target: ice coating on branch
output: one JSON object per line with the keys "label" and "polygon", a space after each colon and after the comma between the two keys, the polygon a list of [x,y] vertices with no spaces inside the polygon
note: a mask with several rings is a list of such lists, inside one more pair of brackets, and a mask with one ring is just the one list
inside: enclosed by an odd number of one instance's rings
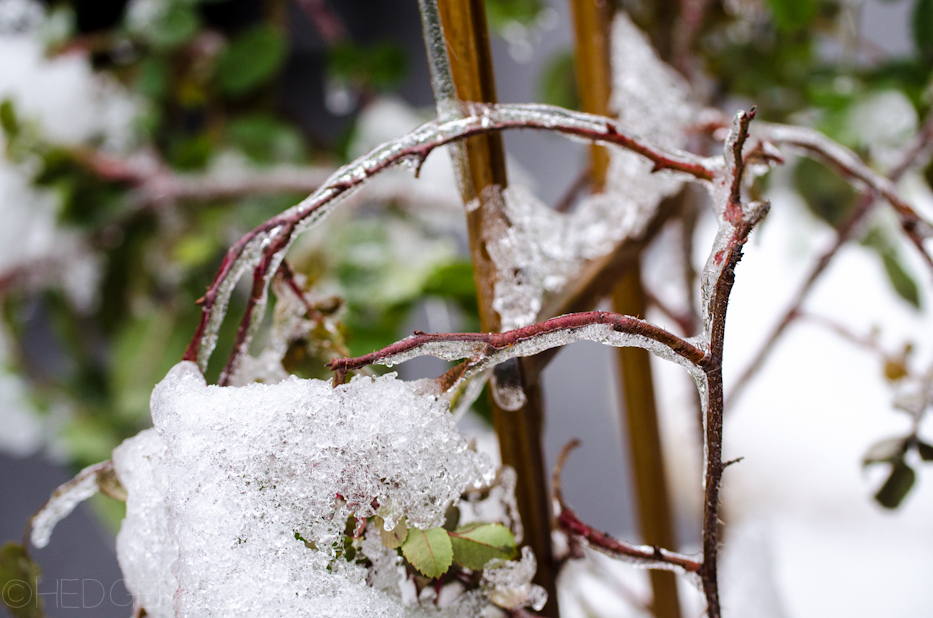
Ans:
{"label": "ice coating on branch", "polygon": [[107,461],[84,468],[75,478],[57,488],[47,502],[31,519],[31,541],[34,546],[41,548],[47,546],[54,528],[59,522],[70,514],[78,504],[89,498],[98,492],[98,478],[100,474],[111,469],[112,463]]}
{"label": "ice coating on branch", "polygon": [[156,429],[148,429],[122,443],[113,453],[113,466],[118,478],[127,491],[126,514],[116,539],[117,556],[128,591],[132,593],[138,605],[145,608],[148,616],[155,618],[170,618],[174,617],[173,596],[179,584],[171,569],[179,554],[177,543],[169,531],[169,510],[160,473],[164,462],[166,448]]}
{"label": "ice coating on branch", "polygon": [[[654,163],[637,154],[613,146],[610,150],[610,166],[604,193],[588,196],[571,215],[557,212],[541,202],[529,191],[517,185],[502,190],[489,186],[478,203],[502,214],[485,218],[495,222],[483,231],[488,251],[497,269],[493,306],[500,316],[503,331],[534,324],[547,296],[563,288],[587,261],[607,254],[623,239],[641,237],[662,199],[677,193],[683,182],[683,176],[665,171],[653,172]],[[622,12],[613,25],[613,84],[612,107],[617,110],[620,126],[663,147],[680,148],[685,145],[685,129],[696,109],[690,98],[689,87],[680,75],[658,58],[645,35]]]}
{"label": "ice coating on branch", "polygon": [[[431,355],[447,360],[470,359],[470,365],[460,376],[454,386],[469,378],[503,363],[510,359],[531,356],[553,348],[560,347],[579,341],[587,340],[615,347],[639,347],[645,349],[661,358],[682,365],[696,378],[704,374],[694,363],[665,344],[644,335],[620,331],[611,323],[591,323],[572,326],[538,334],[514,341],[503,347],[496,348],[484,342],[448,340],[431,341],[398,354],[376,359],[370,362],[390,366],[411,358],[424,355]],[[688,340],[695,345],[703,342]],[[645,322],[632,318],[633,322]]]}
{"label": "ice coating on branch", "polygon": [[[208,387],[193,363],[178,364],[152,393],[152,415],[165,449],[160,463],[152,435],[139,436],[118,449],[120,476],[130,491],[126,534],[121,532],[121,558],[138,555],[158,532],[161,514],[150,499],[163,489],[169,524],[167,543],[177,543],[179,559],[173,570],[180,586],[174,602],[178,615],[201,616],[224,614],[271,616],[414,616],[395,598],[366,584],[367,568],[338,557],[348,516],[369,517],[379,512],[389,525],[404,515],[411,525],[425,527],[441,525],[446,507],[466,489],[491,481],[493,472],[488,460],[468,449],[442,399],[415,394],[412,387],[391,375],[374,379],[362,376],[336,388],[324,381],[290,378],[277,385],[256,384],[234,388]],[[133,500],[133,489],[140,491],[140,483],[147,485],[140,500]],[[155,483],[144,482],[153,462]],[[150,518],[142,528],[135,527],[136,517]],[[140,542],[129,550],[129,538]]]}

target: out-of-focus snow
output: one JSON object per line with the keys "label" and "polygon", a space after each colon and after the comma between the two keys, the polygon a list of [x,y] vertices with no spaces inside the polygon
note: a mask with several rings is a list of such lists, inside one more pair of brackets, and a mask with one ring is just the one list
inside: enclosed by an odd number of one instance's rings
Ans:
{"label": "out-of-focus snow", "polygon": [[[105,151],[120,152],[131,143],[137,108],[134,99],[108,78],[93,73],[88,56],[81,54],[69,54],[50,58],[46,57],[40,31],[44,18],[42,4],[29,0],[10,0],[0,4],[0,100],[10,99],[20,120],[35,128],[42,138],[63,145],[76,146],[95,139]],[[75,232],[61,227],[56,220],[61,200],[54,191],[34,188],[30,181],[40,162],[31,160],[16,163],[0,156],[0,279],[14,274],[22,285],[51,285],[60,287],[79,310],[88,308],[96,302],[99,273],[98,261]],[[0,414],[0,423],[5,428],[0,439],[0,449],[7,453],[26,455],[36,451],[45,440],[44,421],[38,417],[27,400],[28,387],[5,366],[11,362],[5,340],[0,342]],[[6,144],[0,135],[0,149]]]}

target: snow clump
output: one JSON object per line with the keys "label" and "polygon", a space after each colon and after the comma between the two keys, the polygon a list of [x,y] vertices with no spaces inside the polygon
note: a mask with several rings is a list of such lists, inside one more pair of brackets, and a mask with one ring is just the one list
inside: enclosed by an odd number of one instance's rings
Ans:
{"label": "snow clump", "polygon": [[194,363],[183,362],[175,366],[152,393],[151,408],[155,428],[124,442],[114,453],[114,470],[128,491],[127,515],[118,538],[118,559],[138,602],[152,616],[252,615],[257,616],[401,616],[474,614],[487,602],[480,591],[470,592],[443,611],[434,605],[405,607],[401,595],[404,573],[398,560],[382,550],[372,557],[373,543],[358,544],[370,563],[348,560],[344,553],[345,528],[351,515],[358,521],[379,514],[389,529],[402,517],[418,528],[441,526],[446,508],[465,491],[491,483],[495,471],[487,458],[469,449],[443,399],[416,393],[416,386],[396,379],[394,374],[376,378],[356,376],[350,383],[333,388],[329,382],[289,378],[276,385],[254,384],[241,387],[208,386]]}

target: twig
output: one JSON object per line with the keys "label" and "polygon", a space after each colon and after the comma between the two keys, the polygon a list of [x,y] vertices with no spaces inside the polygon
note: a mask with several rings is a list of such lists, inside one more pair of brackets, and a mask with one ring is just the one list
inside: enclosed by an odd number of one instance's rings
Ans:
{"label": "twig", "polygon": [[[836,237],[832,245],[821,254],[793,298],[788,308],[772,330],[765,342],[735,383],[726,401],[726,410],[731,409],[772,352],[777,342],[789,325],[795,320],[811,290],[843,245],[853,237],[876,205],[876,195],[872,190],[863,194],[856,206],[837,230]],[[895,183],[919,161],[923,159],[933,141],[933,115],[931,115],[900,157],[899,161],[889,172],[888,178],[891,183]]]}
{"label": "twig", "polygon": [[557,202],[553,208],[556,212],[567,213],[571,211],[580,195],[592,185],[592,172],[591,168],[584,168],[578,174],[576,178]]}
{"label": "twig", "polygon": [[456,381],[451,384],[443,384],[445,390],[482,371],[512,358],[530,356],[552,348],[583,340],[594,340],[608,345],[643,347],[669,360],[675,360],[685,366],[692,368],[703,365],[708,359],[704,351],[685,340],[657,326],[636,318],[603,311],[594,311],[585,313],[569,314],[525,327],[500,333],[462,333],[432,334],[418,333],[378,351],[356,358],[334,359],[327,366],[339,374],[375,363],[393,365],[421,355],[432,355],[446,360],[469,359],[465,367],[457,368]]}
{"label": "twig", "polygon": [[704,337],[708,340],[709,352],[703,368],[706,383],[705,422],[705,439],[706,461],[704,477],[703,546],[703,562],[700,572],[709,618],[719,618],[721,614],[717,574],[719,539],[719,493],[724,467],[722,459],[723,413],[723,392],[722,365],[727,307],[734,280],[734,270],[742,255],[742,249],[752,229],[767,214],[768,204],[742,205],[739,193],[744,166],[742,147],[747,137],[748,128],[754,116],[753,112],[737,114],[724,148],[726,160],[723,178],[717,180],[717,184],[729,192],[722,197],[728,202],[717,210],[720,229],[714,249],[703,274],[706,301],[704,311],[706,318]]}
{"label": "twig", "polygon": [[554,496],[560,507],[560,512],[557,519],[558,526],[568,534],[585,540],[588,546],[617,559],[635,563],[642,567],[650,569],[673,570],[688,574],[696,574],[700,572],[702,565],[688,556],[654,546],[628,544],[590,526],[582,521],[566,503],[563,496],[561,482],[561,473],[571,451],[580,445],[579,440],[574,439],[563,447],[553,473],[553,488]]}
{"label": "twig", "polygon": [[327,4],[326,0],[297,0],[298,6],[317,30],[326,45],[331,46],[336,44],[347,38],[346,28],[338,16]]}
{"label": "twig", "polygon": [[367,155],[338,170],[315,192],[297,205],[260,225],[240,239],[228,252],[214,281],[201,301],[202,319],[184,356],[185,360],[196,361],[203,370],[216,342],[214,337],[204,335],[220,326],[234,282],[247,268],[254,268],[254,287],[233,355],[231,368],[248,343],[254,304],[261,304],[266,292],[260,281],[265,281],[269,267],[281,262],[273,257],[288,247],[296,233],[320,221],[334,207],[337,200],[381,172],[404,161],[422,162],[436,148],[456,140],[493,131],[518,128],[542,129],[617,145],[641,154],[655,163],[655,168],[684,172],[698,179],[711,180],[722,164],[714,159],[704,159],[682,151],[662,149],[628,132],[611,119],[543,105],[493,105],[466,103],[468,114],[464,118],[440,119],[425,124],[407,135],[382,145]]}
{"label": "twig", "polygon": [[756,136],[776,144],[785,144],[798,147],[819,155],[838,169],[844,175],[862,182],[882,196],[892,205],[906,234],[913,240],[922,244],[922,239],[933,236],[933,226],[921,218],[899,194],[893,182],[870,169],[855,153],[831,140],[823,134],[809,128],[765,123],[756,126]]}

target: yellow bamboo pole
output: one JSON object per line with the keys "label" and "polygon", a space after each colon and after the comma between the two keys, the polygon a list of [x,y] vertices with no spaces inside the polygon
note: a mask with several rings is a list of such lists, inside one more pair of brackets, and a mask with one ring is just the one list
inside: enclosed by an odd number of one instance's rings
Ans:
{"label": "yellow bamboo pole", "polygon": [[[556,572],[552,554],[550,502],[542,448],[543,404],[537,377],[530,363],[520,362],[515,368],[524,387],[527,402],[521,409],[513,411],[502,410],[493,400],[493,424],[499,440],[502,461],[516,470],[518,481],[516,497],[525,532],[524,542],[534,550],[538,564],[535,582],[545,588],[550,599],[541,614],[554,618],[558,617],[556,590]],[[451,68],[458,96],[461,100],[494,103],[497,99],[484,2],[480,0],[438,0],[438,6],[449,53]],[[482,331],[497,332],[501,329],[500,317],[492,306],[496,272],[481,233],[489,224],[490,204],[467,211],[467,221]],[[467,161],[472,190],[464,200],[483,199],[487,187],[498,185],[502,189],[507,183],[504,151],[499,133],[490,133],[466,139]]]}
{"label": "yellow bamboo pole", "polygon": [[[648,352],[639,348],[618,348],[618,361],[624,396],[624,409],[622,413],[626,422],[635,483],[635,493],[643,543],[674,549],[675,542],[661,447],[650,362]],[[569,0],[574,19],[577,83],[583,111],[608,116],[611,82],[609,26],[612,12],[606,0]],[[627,315],[644,316],[645,302],[637,256],[621,276],[612,293],[614,311]],[[665,571],[650,571],[653,594],[653,610],[657,618],[680,618],[680,606],[674,573]],[[610,162],[605,148],[593,145],[591,160],[593,190],[602,191]]]}

